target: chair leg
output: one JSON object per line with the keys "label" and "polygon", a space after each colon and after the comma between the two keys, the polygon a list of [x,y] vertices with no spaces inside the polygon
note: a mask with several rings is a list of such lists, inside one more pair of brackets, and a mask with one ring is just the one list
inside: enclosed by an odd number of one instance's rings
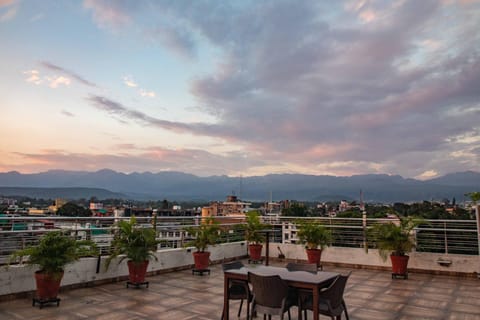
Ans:
{"label": "chair leg", "polygon": [[240,317],[243,304],[243,299],[241,299],[240,306],[238,312],[237,317]]}
{"label": "chair leg", "polygon": [[349,318],[346,305],[344,300],[342,300],[342,304],[344,309],[345,317],[346,315],[346,320],[349,320]]}

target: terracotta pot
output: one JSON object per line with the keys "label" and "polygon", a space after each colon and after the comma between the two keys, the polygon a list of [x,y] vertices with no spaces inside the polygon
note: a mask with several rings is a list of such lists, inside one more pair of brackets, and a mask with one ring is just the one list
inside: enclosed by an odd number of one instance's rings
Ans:
{"label": "terracotta pot", "polygon": [[41,271],[37,271],[35,274],[36,283],[37,289],[36,294],[36,298],[40,300],[46,300],[56,298],[58,294],[60,286],[61,281],[63,277],[64,273],[63,271],[58,273],[50,274],[44,273]]}
{"label": "terracotta pot", "polygon": [[309,263],[314,263],[318,266],[316,267],[320,266],[321,255],[322,251],[321,249],[306,249],[307,257]]}
{"label": "terracotta pot", "polygon": [[391,258],[392,266],[392,272],[393,274],[402,275],[406,275],[407,273],[407,268],[408,264],[409,256],[405,255],[406,256],[401,256],[391,255],[390,258]]}
{"label": "terracotta pot", "polygon": [[259,244],[250,244],[249,247],[249,251],[250,259],[253,260],[261,260],[261,256],[263,245]]}
{"label": "terracotta pot", "polygon": [[210,252],[193,252],[194,261],[196,270],[204,270],[208,269],[209,263]]}
{"label": "terracotta pot", "polygon": [[147,269],[149,262],[148,260],[138,263],[134,263],[133,261],[129,260],[127,263],[129,271],[129,281],[132,283],[141,283],[145,282],[145,277]]}

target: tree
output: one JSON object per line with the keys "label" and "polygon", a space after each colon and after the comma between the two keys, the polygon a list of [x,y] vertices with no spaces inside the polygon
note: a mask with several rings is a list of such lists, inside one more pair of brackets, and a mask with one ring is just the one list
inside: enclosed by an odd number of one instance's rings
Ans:
{"label": "tree", "polygon": [[355,208],[352,209],[337,213],[336,216],[336,217],[341,218],[362,218],[362,214],[359,209]]}
{"label": "tree", "polygon": [[57,210],[57,215],[61,216],[80,217],[88,217],[92,216],[92,212],[88,209],[78,205],[72,202],[68,202]]}
{"label": "tree", "polygon": [[164,199],[162,202],[162,207],[160,208],[164,209],[168,209],[169,207],[169,203],[167,199]]}
{"label": "tree", "polygon": [[479,202],[480,200],[480,192],[470,192],[472,193],[467,193],[466,196],[470,197],[470,198],[474,204],[475,206],[478,200]]}
{"label": "tree", "polygon": [[305,205],[297,203],[292,203],[289,208],[286,208],[282,209],[282,215],[285,216],[302,217],[306,217],[311,215],[309,210],[308,209]]}

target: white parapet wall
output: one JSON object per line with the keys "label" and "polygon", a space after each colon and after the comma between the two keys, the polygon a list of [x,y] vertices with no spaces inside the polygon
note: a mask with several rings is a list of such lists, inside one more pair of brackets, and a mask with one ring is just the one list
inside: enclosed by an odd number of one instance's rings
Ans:
{"label": "white parapet wall", "polygon": [[[411,252],[409,262],[408,268],[412,270],[418,270],[434,272],[457,273],[468,275],[480,274],[480,257],[473,255],[446,254],[415,252]],[[341,264],[368,267],[391,267],[390,260],[384,261],[382,260],[377,250],[371,249],[367,252],[361,248],[333,247],[328,247],[322,253],[321,259],[324,263]],[[272,243],[270,247],[271,256],[277,258],[278,246],[283,253],[286,259],[303,261],[308,259],[303,245],[291,244],[282,244]]]}
{"label": "white parapet wall", "polygon": [[[106,257],[101,257],[99,272],[96,272],[97,268],[98,258],[83,258],[78,261],[66,266],[65,273],[61,284],[62,286],[75,285],[79,285],[101,280],[114,279],[128,275],[128,270],[126,259],[120,264],[116,260],[112,261],[108,269],[105,268]],[[25,265],[12,265],[7,268],[0,265],[0,296],[28,292],[35,290],[35,282],[33,274],[36,269]],[[187,267],[193,265],[193,261],[192,252],[196,249],[192,248],[183,248],[181,249],[169,249],[158,251],[156,255],[159,261],[151,260],[148,267],[147,272],[154,272]],[[207,248],[211,253],[210,259],[213,261],[220,261],[227,260],[238,257],[244,257],[247,253],[245,242],[236,242],[232,243],[227,243]]]}

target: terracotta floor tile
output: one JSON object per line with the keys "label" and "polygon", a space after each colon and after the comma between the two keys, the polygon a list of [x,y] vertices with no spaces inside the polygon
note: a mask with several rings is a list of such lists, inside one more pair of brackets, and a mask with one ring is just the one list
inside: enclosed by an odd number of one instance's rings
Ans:
{"label": "terracotta floor tile", "polygon": [[[59,307],[47,306],[42,309],[32,307],[30,298],[0,302],[0,320],[81,320],[85,319],[100,320],[149,320],[153,319],[196,320],[212,320],[219,319],[222,312],[223,296],[223,275],[220,265],[213,265],[210,276],[194,276],[187,270],[149,277],[150,285],[148,289],[127,289],[124,282],[107,284],[95,287],[64,290],[59,295],[62,300]],[[390,272],[374,270],[354,269],[348,282],[345,297],[351,320],[409,320],[432,319],[467,320],[480,320],[480,282],[476,279],[468,279],[453,277],[411,273],[408,280],[397,279],[392,281]],[[238,300],[230,303],[230,319],[238,319],[236,315],[239,305]],[[346,273],[350,269],[329,267],[325,270]],[[292,320],[297,320],[297,309],[292,308]],[[244,305],[240,319],[245,320],[246,312]],[[310,311],[308,319],[313,319]]]}

